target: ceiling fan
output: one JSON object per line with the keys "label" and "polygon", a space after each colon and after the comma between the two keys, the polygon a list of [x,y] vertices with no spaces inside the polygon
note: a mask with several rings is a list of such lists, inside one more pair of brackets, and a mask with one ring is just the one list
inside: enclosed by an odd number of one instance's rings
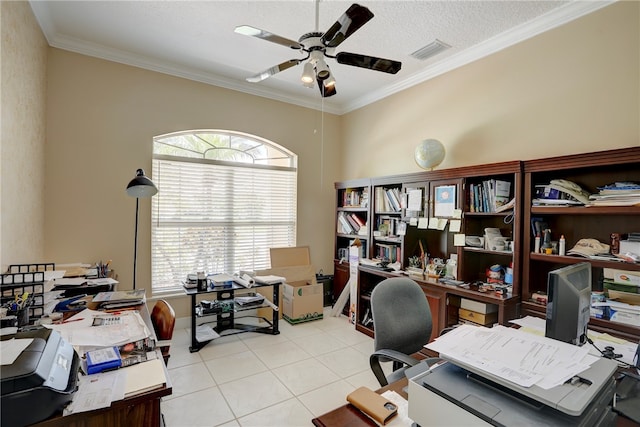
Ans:
{"label": "ceiling fan", "polygon": [[307,56],[299,59],[291,59],[245,79],[250,82],[259,82],[280,72],[306,61],[301,79],[303,84],[308,87],[313,87],[314,80],[316,81],[322,97],[328,97],[336,94],[335,81],[324,58],[334,59],[341,64],[359,67],[392,74],[396,74],[401,68],[401,62],[354,53],[340,52],[334,55],[333,50],[371,19],[375,16],[367,7],[353,3],[344,13],[327,31],[323,33],[318,31],[318,0],[316,0],[316,31],[303,34],[297,42],[251,26],[243,25],[235,28],[236,33],[255,37],[300,51]]}

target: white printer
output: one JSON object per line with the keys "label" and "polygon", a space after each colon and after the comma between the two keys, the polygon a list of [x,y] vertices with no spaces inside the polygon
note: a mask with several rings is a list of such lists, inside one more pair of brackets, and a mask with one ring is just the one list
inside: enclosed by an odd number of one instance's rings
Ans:
{"label": "white printer", "polygon": [[408,416],[421,427],[434,426],[479,426],[483,425],[516,426],[609,426],[614,423],[616,416],[610,407],[615,391],[614,373],[618,363],[608,359],[599,359],[591,368],[580,375],[584,380],[574,384],[568,383],[546,390],[536,386],[527,388],[506,382],[497,382],[497,378],[471,371],[451,362],[444,361],[432,369],[423,363],[406,371],[409,378]]}

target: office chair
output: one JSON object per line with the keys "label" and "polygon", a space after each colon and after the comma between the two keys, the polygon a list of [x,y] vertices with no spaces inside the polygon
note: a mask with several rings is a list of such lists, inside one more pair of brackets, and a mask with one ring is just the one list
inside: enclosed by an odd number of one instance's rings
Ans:
{"label": "office chair", "polygon": [[151,314],[151,320],[158,340],[157,345],[160,348],[166,366],[168,364],[170,344],[174,329],[176,316],[173,308],[164,300],[158,300],[155,304]]}
{"label": "office chair", "polygon": [[[432,332],[432,318],[430,308],[424,292],[418,284],[410,278],[402,277],[385,279],[374,287],[370,300],[374,331],[374,352],[370,357],[370,367],[382,387],[402,378],[406,369],[421,362],[410,355],[422,349],[428,343]],[[386,377],[381,366],[381,362],[393,361],[393,372]]]}

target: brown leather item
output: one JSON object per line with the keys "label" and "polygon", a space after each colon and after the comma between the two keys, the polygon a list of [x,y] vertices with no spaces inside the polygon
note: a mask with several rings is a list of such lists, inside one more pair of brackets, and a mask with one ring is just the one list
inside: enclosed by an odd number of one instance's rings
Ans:
{"label": "brown leather item", "polygon": [[378,423],[384,425],[396,415],[397,415],[397,406],[390,401],[366,387],[360,387],[347,396],[347,401]]}

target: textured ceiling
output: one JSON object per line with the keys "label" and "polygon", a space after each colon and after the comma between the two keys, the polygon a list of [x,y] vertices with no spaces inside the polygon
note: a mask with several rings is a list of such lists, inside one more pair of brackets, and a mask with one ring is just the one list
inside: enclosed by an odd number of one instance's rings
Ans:
{"label": "textured ceiling", "polygon": [[[302,34],[317,30],[325,32],[353,2],[324,0],[319,3],[316,29],[316,5],[314,1],[30,1],[31,7],[50,45],[59,48],[157,71],[270,98],[340,114],[350,111],[575,19],[611,3],[588,1],[360,1],[375,14],[372,19],[335,49],[401,61],[402,69],[395,75],[339,64],[331,59],[326,60],[336,80],[337,95],[322,99],[317,88],[307,89],[301,85],[302,64],[257,83],[247,83],[246,78],[289,59],[300,59],[304,56],[299,52],[277,44],[235,33],[234,28],[239,25],[250,25],[296,41]],[[452,47],[424,61],[413,58],[411,54],[437,39]]]}

